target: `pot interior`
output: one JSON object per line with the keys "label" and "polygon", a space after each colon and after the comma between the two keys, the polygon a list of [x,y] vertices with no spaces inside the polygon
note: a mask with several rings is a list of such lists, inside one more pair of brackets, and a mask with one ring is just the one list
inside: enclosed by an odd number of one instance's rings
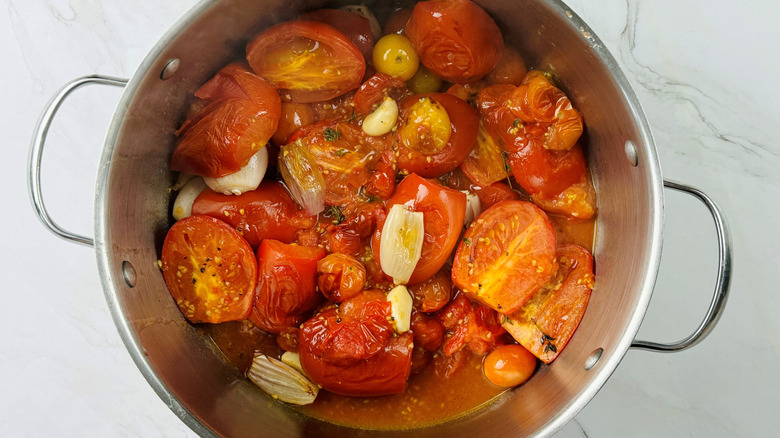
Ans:
{"label": "pot interior", "polygon": [[[201,3],[186,15],[154,48],[132,79],[120,103],[106,141],[96,196],[96,241],[99,265],[108,302],[122,337],[143,374],[166,403],[198,433],[232,436],[354,436],[366,433],[308,418],[272,400],[248,381],[225,358],[201,329],[187,323],[169,294],[157,265],[164,237],[171,224],[169,188],[174,178],[167,165],[175,143],[174,132],[183,120],[193,92],[228,62],[243,56],[245,43],[265,27],[294,17],[300,12],[336,4],[329,2],[293,0],[226,0]],[[623,357],[642,320],[655,280],[659,256],[662,199],[660,172],[652,139],[632,90],[601,42],[563,3],[543,0],[477,1],[496,19],[507,41],[518,49],[530,66],[549,71],[585,117],[588,161],[598,193],[599,209],[595,250],[596,282],[585,318],[567,347],[553,364],[541,367],[529,382],[511,391],[486,408],[437,426],[402,432],[407,436],[515,436],[550,433],[564,425],[592,398]],[[366,2],[379,15],[403,2]],[[636,147],[636,166],[626,156],[627,141]],[[383,431],[381,435],[401,435],[399,431]]]}

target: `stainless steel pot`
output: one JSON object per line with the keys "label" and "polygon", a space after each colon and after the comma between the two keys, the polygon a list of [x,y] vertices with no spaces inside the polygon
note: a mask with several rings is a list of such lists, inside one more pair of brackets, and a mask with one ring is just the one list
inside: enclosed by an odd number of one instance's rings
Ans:
{"label": "stainless steel pot", "polygon": [[[227,62],[242,55],[246,41],[265,27],[329,3],[311,0],[217,0],[201,2],[191,10],[158,42],[129,81],[93,75],[69,82],[49,103],[37,126],[30,153],[30,192],[36,212],[46,227],[62,238],[95,247],[105,295],[117,328],[134,361],[155,391],[184,422],[200,435],[297,437],[302,436],[362,436],[366,433],[307,418],[268,398],[227,362],[210,339],[186,322],[168,293],[157,264],[164,235],[171,224],[168,188],[173,182],[167,163],[175,143],[174,131],[181,123],[191,94]],[[650,130],[637,99],[620,69],[598,38],[564,3],[556,0],[484,0],[478,2],[496,18],[506,37],[536,66],[553,73],[584,116],[587,126],[589,164],[599,196],[598,230],[595,251],[597,279],[588,310],[575,336],[553,365],[542,367],[528,383],[510,392],[487,408],[435,427],[399,432],[377,432],[384,436],[514,436],[551,434],[572,419],[600,389],[630,348],[677,352],[698,343],[714,326],[727,299],[731,264],[729,234],[719,209],[709,197],[694,188],[662,180],[657,154]],[[705,318],[693,334],[673,345],[634,341],[655,284],[661,252],[664,186],[684,191],[702,200],[714,216],[719,244],[719,266],[713,299]],[[40,188],[40,164],[48,127],[64,99],[73,91],[86,84],[126,86],[107,135],[99,167],[95,203],[95,240],[60,229],[46,212]],[[383,6],[381,1],[368,2],[371,7]]]}

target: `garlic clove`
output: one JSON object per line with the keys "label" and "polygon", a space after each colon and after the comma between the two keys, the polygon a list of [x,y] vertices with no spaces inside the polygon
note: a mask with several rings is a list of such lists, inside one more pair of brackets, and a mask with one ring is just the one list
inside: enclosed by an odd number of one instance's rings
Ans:
{"label": "garlic clove", "polygon": [[391,98],[387,96],[376,109],[364,119],[362,126],[363,131],[370,136],[380,136],[390,132],[395,125],[398,118],[398,104]]}
{"label": "garlic clove", "polygon": [[464,226],[470,223],[480,215],[482,211],[481,203],[478,196],[474,193],[468,190],[461,191],[465,194],[467,199],[466,210],[464,218]]}
{"label": "garlic clove", "polygon": [[190,216],[193,203],[200,193],[206,188],[206,184],[200,176],[191,178],[181,189],[174,200],[172,215],[177,221]]}
{"label": "garlic clove", "polygon": [[286,351],[288,352],[283,353],[281,357],[281,361],[286,364],[299,371],[302,375],[306,376],[306,373],[303,371],[302,366],[300,361],[300,357],[298,353],[294,352]]}
{"label": "garlic clove", "polygon": [[289,365],[259,352],[255,352],[252,364],[246,375],[257,386],[273,398],[288,403],[302,405],[313,403],[320,389],[313,383],[299,372]]}
{"label": "garlic clove", "polygon": [[392,324],[396,332],[400,334],[409,331],[410,327],[412,309],[413,305],[413,300],[406,287],[402,285],[398,285],[388,293],[387,298],[391,305]]}
{"label": "garlic clove", "polygon": [[262,147],[256,154],[252,156],[247,164],[238,171],[232,174],[217,178],[203,177],[205,182],[213,191],[227,195],[239,195],[243,193],[257,189],[265,175],[268,165],[268,152],[266,147]]}
{"label": "garlic clove", "polygon": [[380,243],[380,264],[383,272],[392,278],[396,284],[404,284],[408,282],[421,256],[422,245],[424,240],[424,213],[409,211],[404,205],[396,204],[389,211],[382,229]]}

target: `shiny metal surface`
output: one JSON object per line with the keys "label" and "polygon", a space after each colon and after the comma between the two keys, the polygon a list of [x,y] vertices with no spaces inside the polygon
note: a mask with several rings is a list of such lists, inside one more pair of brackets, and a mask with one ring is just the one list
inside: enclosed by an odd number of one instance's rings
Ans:
{"label": "shiny metal surface", "polygon": [[84,86],[92,84],[106,85],[123,87],[127,83],[126,79],[95,75],[74,79],[66,84],[50,99],[41,115],[35,128],[28,158],[28,191],[36,216],[47,229],[56,235],[66,240],[89,246],[94,246],[93,239],[88,237],[67,231],[58,225],[49,214],[45,206],[41,186],[41,166],[44,148],[49,129],[54,118],[61,105],[71,93]]}
{"label": "shiny metal surface", "polygon": [[727,302],[731,276],[732,262],[731,235],[721,210],[711,198],[698,189],[681,183],[665,180],[664,186],[693,196],[700,200],[708,209],[714,219],[718,243],[718,269],[713,297],[704,319],[691,335],[677,342],[668,344],[645,341],[635,341],[630,348],[634,348],[658,352],[675,352],[684,350],[694,346],[703,340],[713,330],[719,319]]}

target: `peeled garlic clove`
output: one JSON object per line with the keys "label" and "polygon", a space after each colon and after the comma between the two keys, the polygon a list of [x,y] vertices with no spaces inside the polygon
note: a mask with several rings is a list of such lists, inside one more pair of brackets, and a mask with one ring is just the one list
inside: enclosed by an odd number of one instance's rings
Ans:
{"label": "peeled garlic clove", "polygon": [[382,29],[377,19],[370,9],[364,5],[348,5],[341,7],[341,9],[356,13],[368,19],[372,33],[372,35],[375,41],[381,38],[382,34]]}
{"label": "peeled garlic clove", "polygon": [[172,215],[177,221],[190,216],[193,203],[200,193],[206,188],[206,184],[201,177],[194,177],[182,187],[174,201]]}
{"label": "peeled garlic clove", "polygon": [[388,293],[387,298],[391,305],[392,324],[396,332],[400,334],[409,331],[413,304],[413,299],[405,286],[400,285],[397,286]]}
{"label": "peeled garlic clove", "polygon": [[461,191],[467,196],[466,212],[464,218],[464,225],[471,223],[482,212],[481,203],[477,195],[472,192],[467,190]]}
{"label": "peeled garlic clove", "polygon": [[398,117],[398,107],[396,102],[390,97],[386,97],[375,111],[368,115],[364,120],[362,126],[363,131],[370,136],[380,136],[390,132],[395,125]]}
{"label": "peeled garlic clove", "polygon": [[281,361],[286,364],[290,366],[301,373],[304,377],[306,374],[303,370],[300,361],[300,357],[298,353],[294,352],[286,351],[288,352],[283,353],[281,357]]}
{"label": "peeled garlic clove", "polygon": [[227,195],[239,195],[243,193],[257,189],[263,178],[266,172],[268,164],[268,152],[266,147],[262,147],[256,154],[252,156],[247,164],[238,171],[232,174],[217,178],[203,177],[204,181],[213,191]]}
{"label": "peeled garlic clove", "polygon": [[324,211],[325,182],[323,174],[314,157],[304,144],[300,140],[282,147],[279,156],[279,169],[285,184],[290,192],[292,198],[312,216]]}
{"label": "peeled garlic clove", "polygon": [[273,398],[288,403],[303,405],[313,403],[320,389],[313,383],[292,367],[276,359],[267,356],[259,352],[255,352],[252,364],[246,376],[256,385]]}
{"label": "peeled garlic clove", "polygon": [[391,277],[396,284],[404,284],[408,282],[421,256],[421,251],[424,238],[424,216],[422,212],[413,212],[406,209],[403,205],[397,204],[390,209],[382,229],[380,243],[380,264],[384,273]]}

